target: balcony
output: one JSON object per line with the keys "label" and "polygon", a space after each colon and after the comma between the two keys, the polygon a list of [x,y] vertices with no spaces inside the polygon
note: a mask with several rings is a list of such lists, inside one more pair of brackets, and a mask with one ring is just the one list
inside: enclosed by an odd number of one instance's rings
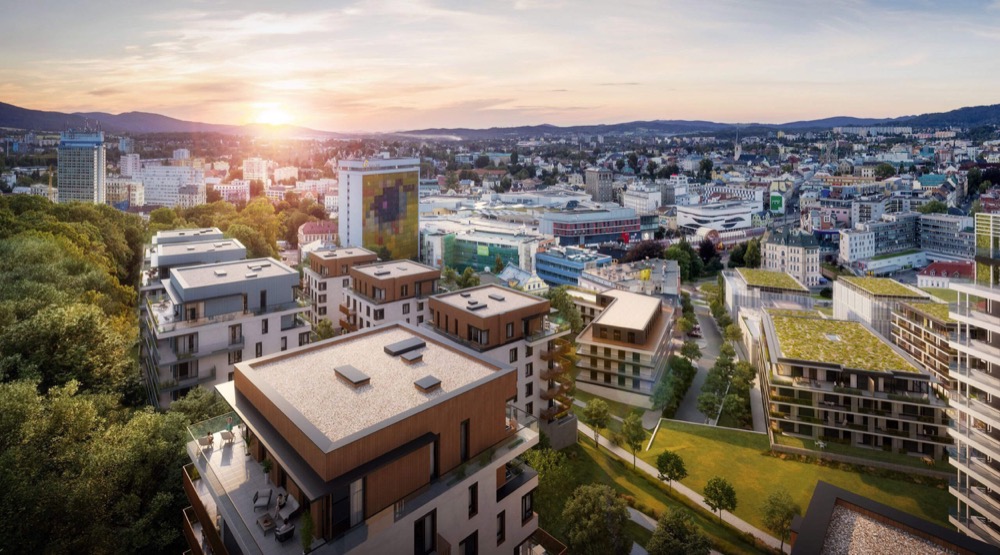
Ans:
{"label": "balcony", "polygon": [[540,354],[541,358],[546,361],[552,361],[564,355],[568,352],[570,344],[566,341],[557,341],[555,346],[551,349],[543,349]]}
{"label": "balcony", "polygon": [[953,363],[949,366],[952,376],[961,376],[962,380],[975,386],[979,389],[986,391],[994,395],[1000,395],[1000,380],[988,373],[979,369],[971,368],[966,364]]}
{"label": "balcony", "polygon": [[248,315],[256,315],[269,314],[296,309],[306,308],[308,305],[297,300],[285,303],[275,304],[253,310],[242,310],[205,317],[186,319],[182,318],[176,314],[175,305],[169,298],[165,297],[157,301],[147,298],[146,304],[147,308],[147,324],[159,334],[164,334],[214,323],[233,321]]}
{"label": "balcony", "polygon": [[302,318],[299,314],[296,314],[287,325],[282,324],[281,331],[286,331],[291,330],[297,328],[301,328],[305,327],[309,324],[306,319]]}
{"label": "balcony", "polygon": [[564,374],[565,371],[562,367],[561,363],[554,363],[553,368],[543,367],[540,373],[540,377],[544,380],[549,380],[556,379]]}
{"label": "balcony", "polygon": [[557,418],[563,414],[569,411],[569,406],[561,404],[558,399],[553,406],[543,409],[540,414],[541,419],[552,420]]}
{"label": "balcony", "polygon": [[533,480],[537,483],[537,479],[538,473],[524,461],[519,458],[517,458],[506,464],[505,481],[496,491],[496,501],[499,502],[511,494],[519,490]]}
{"label": "balcony", "polygon": [[960,405],[966,407],[970,413],[978,419],[987,422],[991,425],[1000,429],[1000,409],[977,399],[968,397],[953,390],[951,393],[951,399],[954,405]]}
{"label": "balcony", "polygon": [[544,400],[548,401],[556,398],[566,391],[562,385],[557,385],[557,386],[547,389],[542,390],[540,393],[540,397]]}
{"label": "balcony", "polygon": [[350,308],[346,305],[340,304],[342,305],[338,305],[338,310],[346,316],[356,316],[356,309]]}
{"label": "balcony", "polygon": [[986,454],[992,458],[1000,460],[1000,442],[982,430],[952,421],[948,426],[950,435],[957,440],[966,443],[978,452]]}
{"label": "balcony", "polygon": [[570,327],[569,324],[556,324],[547,320],[545,320],[540,330],[525,337],[526,342],[533,345],[545,340],[564,335],[570,331]]}

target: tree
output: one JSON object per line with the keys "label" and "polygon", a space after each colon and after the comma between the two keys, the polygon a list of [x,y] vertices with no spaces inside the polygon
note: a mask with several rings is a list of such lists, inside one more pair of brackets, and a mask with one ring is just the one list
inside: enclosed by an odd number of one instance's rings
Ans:
{"label": "tree", "polygon": [[585,423],[593,429],[594,433],[595,448],[599,451],[599,430],[607,428],[610,418],[609,408],[605,401],[598,398],[594,398],[589,401],[584,409],[584,417]]}
{"label": "tree", "polygon": [[313,542],[314,526],[313,520],[311,514],[311,510],[308,509],[303,511],[300,535],[300,541],[303,548],[303,553],[309,553]]}
{"label": "tree", "polygon": [[686,335],[691,332],[694,328],[695,324],[691,318],[685,315],[678,319],[677,324],[677,330],[682,336]]}
{"label": "tree", "polygon": [[615,161],[615,167],[618,172],[621,172],[624,168],[626,163],[624,159],[620,158]]}
{"label": "tree", "polygon": [[499,274],[504,268],[504,265],[500,255],[497,253],[494,263],[493,269],[495,274]]}
{"label": "tree", "polygon": [[335,336],[335,329],[331,321],[327,317],[319,320],[316,326],[312,331],[311,336],[311,341],[319,341],[331,338]]}
{"label": "tree", "polygon": [[760,244],[759,240],[755,239],[750,241],[747,245],[744,257],[745,264],[749,268],[761,268],[762,258]]}
{"label": "tree", "polygon": [[750,420],[750,413],[747,404],[747,399],[736,393],[729,393],[723,398],[722,403],[723,411],[739,423],[740,427],[744,425]]}
{"label": "tree", "polygon": [[278,255],[275,245],[270,244],[263,235],[254,228],[241,224],[232,224],[226,231],[227,236],[238,240],[246,247],[248,258],[272,257],[277,259]]}
{"label": "tree", "polygon": [[888,163],[882,163],[878,164],[875,169],[875,177],[880,180],[883,180],[896,175],[896,168],[892,165]]}
{"label": "tree", "polygon": [[678,509],[669,510],[662,515],[646,547],[649,555],[708,555],[711,551],[711,544],[709,540],[694,522],[688,510]]}
{"label": "tree", "polygon": [[945,213],[947,212],[948,208],[944,202],[936,200],[931,201],[926,203],[916,209],[916,210],[922,214]]}
{"label": "tree", "polygon": [[636,412],[632,412],[623,420],[621,431],[627,446],[633,454],[633,469],[636,465],[636,453],[641,448],[643,443],[646,438],[646,433],[642,426],[641,417]]}
{"label": "tree", "polygon": [[571,474],[571,468],[567,463],[567,459],[564,453],[548,448],[538,447],[525,452],[523,456],[528,465],[538,473],[538,487],[535,492],[534,502],[537,512],[542,515],[558,515],[563,509],[567,500],[572,493],[571,489],[574,483],[574,478]]}
{"label": "tree", "polygon": [[704,264],[708,264],[712,259],[716,257],[716,248],[714,243],[706,237],[699,243],[698,250],[698,254]]}
{"label": "tree", "polygon": [[737,506],[737,500],[735,491],[731,484],[723,478],[719,477],[713,477],[706,485],[704,491],[704,502],[714,511],[718,511],[720,522],[722,511],[734,511]]}
{"label": "tree", "polygon": [[699,411],[706,417],[706,421],[709,421],[717,416],[719,412],[720,404],[719,397],[714,393],[706,392],[700,394],[697,398],[697,406]]}
{"label": "tree", "polygon": [[789,535],[792,521],[797,514],[801,514],[801,509],[792,499],[789,493],[782,488],[771,493],[764,502],[762,508],[764,526],[770,531],[778,535],[781,541],[781,549],[783,553],[783,543]]}
{"label": "tree", "polygon": [[658,241],[651,240],[641,241],[630,246],[622,260],[624,262],[628,262],[639,261],[647,259],[659,259],[663,254],[664,250],[662,246]]}
{"label": "tree", "polygon": [[739,243],[730,250],[728,264],[728,268],[736,268],[745,266],[745,261],[744,259],[747,247],[746,243]]}
{"label": "tree", "polygon": [[656,464],[658,472],[658,479],[667,481],[672,491],[672,481],[679,481],[687,477],[686,467],[683,460],[679,454],[665,449],[657,458]]}
{"label": "tree", "polygon": [[480,279],[478,275],[471,266],[465,268],[459,279],[458,284],[460,288],[465,288],[474,287],[480,285]]}
{"label": "tree", "polygon": [[736,323],[732,323],[724,328],[723,336],[726,341],[735,342],[739,342],[742,338],[742,333],[740,329]]}
{"label": "tree", "polygon": [[696,361],[702,357],[702,353],[700,348],[696,342],[691,340],[687,340],[682,344],[679,355],[692,362]]}
{"label": "tree", "polygon": [[[973,201],[970,208],[970,216],[974,216],[974,215],[982,212],[982,205],[981,200],[977,199],[977,200]],[[831,296],[832,298],[832,293]]]}
{"label": "tree", "polygon": [[479,155],[474,162],[474,166],[478,169],[485,168],[490,165],[490,160],[489,156],[483,155]]}
{"label": "tree", "polygon": [[698,177],[702,179],[711,179],[713,169],[714,165],[711,159],[707,158],[701,160],[699,164]]}
{"label": "tree", "polygon": [[213,389],[201,387],[194,387],[185,396],[171,403],[169,409],[172,414],[182,415],[188,424],[198,423],[224,414],[232,410],[222,397]]}
{"label": "tree", "polygon": [[974,191],[978,191],[983,179],[983,175],[981,170],[977,165],[968,170],[967,175],[967,190],[971,192]]}
{"label": "tree", "polygon": [[565,322],[569,324],[574,333],[579,333],[583,328],[583,321],[579,309],[567,292],[568,290],[566,286],[561,286],[550,289],[546,296],[550,302],[551,307],[557,310],[560,318]]}
{"label": "tree", "polygon": [[626,503],[608,485],[584,485],[577,488],[567,503],[562,514],[563,521],[568,523],[565,532],[570,552],[586,555],[627,555],[631,551],[632,541],[626,533],[625,527],[629,519]]}

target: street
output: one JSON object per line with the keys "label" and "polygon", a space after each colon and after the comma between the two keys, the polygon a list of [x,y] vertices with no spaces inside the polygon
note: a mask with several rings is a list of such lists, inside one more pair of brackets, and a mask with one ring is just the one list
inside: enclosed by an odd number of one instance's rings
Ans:
{"label": "street", "polygon": [[722,338],[707,307],[696,304],[695,309],[696,316],[701,327],[703,338],[695,339],[702,351],[702,358],[698,360],[696,365],[698,370],[692,383],[675,415],[674,419],[697,423],[705,423],[705,416],[698,411],[697,404],[697,398],[706,379],[709,369],[713,366],[718,355],[722,342]]}

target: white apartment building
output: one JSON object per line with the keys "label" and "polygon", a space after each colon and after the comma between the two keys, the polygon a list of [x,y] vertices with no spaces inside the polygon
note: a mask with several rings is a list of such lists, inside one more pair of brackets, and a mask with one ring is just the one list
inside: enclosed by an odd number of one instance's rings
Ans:
{"label": "white apartment building", "polygon": [[126,154],[121,156],[119,167],[119,172],[122,177],[140,177],[141,173],[141,159],[139,154]]}
{"label": "white apartment building", "polygon": [[813,234],[793,231],[783,227],[767,232],[762,242],[763,254],[763,268],[772,271],[787,273],[808,287],[819,286],[821,275],[819,247],[818,242]]}
{"label": "white apartment building", "polygon": [[207,194],[206,187],[203,185],[186,185],[179,188],[177,194],[177,201],[176,206],[183,208],[190,208],[201,205],[206,204],[207,200]]}
{"label": "white apartment building", "polygon": [[658,187],[648,187],[645,185],[639,184],[631,187],[623,193],[622,200],[622,206],[625,208],[630,208],[634,210],[639,214],[651,214],[656,213],[661,204],[662,194]]}
{"label": "white apartment building", "polygon": [[245,179],[232,180],[230,183],[220,183],[213,186],[214,190],[221,195],[222,199],[231,203],[248,203],[250,199],[250,181]]}
{"label": "white apartment building", "polygon": [[299,283],[298,272],[283,263],[267,258],[171,268],[169,278],[162,281],[165,290],[150,298],[145,315],[142,348],[147,386],[151,404],[164,408],[195,386],[209,387],[232,380],[233,366],[241,361],[283,351],[308,343],[311,327],[300,314],[307,309],[296,301],[296,293]]}
{"label": "white apartment building", "polygon": [[290,179],[297,180],[299,172],[298,168],[293,166],[283,167],[275,168],[273,174],[273,178],[275,182],[279,182]]}
{"label": "white apartment building", "polygon": [[440,270],[408,260],[394,260],[350,267],[351,287],[345,291],[343,304],[339,307],[341,314],[340,327],[349,332],[395,322],[402,322],[418,325],[426,321],[429,314],[427,298],[437,292],[437,281],[440,277]]}
{"label": "white apartment building", "polygon": [[[204,191],[204,171],[186,166],[169,166],[147,165],[142,168],[140,178],[143,184],[145,192],[145,204],[150,205],[172,207],[180,205],[180,188],[187,186],[195,186]],[[198,204],[205,204],[203,200]]]}
{"label": "white apartment building", "polygon": [[262,182],[266,187],[269,183],[268,171],[270,163],[269,161],[258,157],[252,157],[244,160],[242,165],[243,169],[243,179],[250,181],[257,180]]}
{"label": "white apartment building", "polygon": [[190,149],[180,148],[182,149],[175,149],[172,154],[172,159],[177,160],[186,160],[190,159]]}
{"label": "white apartment building", "polygon": [[106,202],[111,205],[118,204],[127,201],[130,207],[142,207],[145,203],[144,185],[140,180],[122,177],[111,177],[106,179]]}
{"label": "white apartment building", "polygon": [[345,292],[351,288],[352,280],[350,273],[352,267],[376,262],[378,257],[375,253],[359,247],[322,249],[309,253],[307,262],[303,269],[303,293],[310,302],[310,309],[307,315],[314,327],[323,319],[331,320],[335,329],[341,329],[340,320],[337,315],[338,307],[345,302]]}

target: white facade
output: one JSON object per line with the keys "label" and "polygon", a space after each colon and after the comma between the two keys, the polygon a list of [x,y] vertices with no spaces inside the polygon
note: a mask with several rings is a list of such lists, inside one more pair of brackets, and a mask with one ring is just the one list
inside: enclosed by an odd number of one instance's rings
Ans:
{"label": "white facade", "polygon": [[243,160],[243,179],[250,181],[257,180],[262,182],[266,186],[268,183],[268,170],[269,162],[259,157],[253,157]]}
{"label": "white facade", "polygon": [[[928,299],[930,295],[918,289],[887,278],[855,278],[843,277],[833,281],[833,306],[835,319],[857,321],[866,324],[888,339],[892,339],[892,311],[896,309],[899,302],[910,302]],[[892,285],[893,294],[874,294],[866,288],[875,287],[884,288],[879,283]]]}
{"label": "white facade", "polygon": [[207,198],[206,186],[202,185],[186,185],[178,189],[176,206],[184,208],[190,208],[206,204]]}
{"label": "white facade", "polygon": [[130,207],[139,207],[144,206],[145,202],[144,188],[143,184],[140,180],[121,177],[113,177],[107,179],[106,186],[106,201],[110,204],[116,204],[127,200]]}
{"label": "white facade", "polygon": [[419,158],[401,158],[397,159],[341,160],[338,164],[338,220],[340,240],[344,246],[362,246],[365,217],[363,210],[363,178],[367,175],[377,175],[404,172],[413,172],[419,175],[420,163]]}
{"label": "white facade", "polygon": [[286,167],[280,167],[275,169],[273,173],[275,182],[280,182],[289,179],[297,180],[299,171],[297,167],[291,166]]}
{"label": "white facade", "polygon": [[770,235],[762,242],[763,256],[763,269],[787,273],[808,287],[814,287],[820,285],[821,272],[819,247],[815,239],[810,236],[804,237],[781,231],[776,231]]}
{"label": "white facade", "polygon": [[141,172],[141,159],[139,154],[126,154],[121,157],[119,167],[121,176],[126,177],[139,177]]}
{"label": "white facade", "polygon": [[152,205],[171,207],[180,205],[180,191],[181,187],[192,185],[198,187],[204,192],[204,171],[186,166],[145,166],[141,172],[141,178],[145,191],[145,204]]}
{"label": "white facade", "polygon": [[190,153],[189,149],[182,148],[180,149],[175,149],[172,154],[172,158],[175,160],[186,160],[190,159]]}
{"label": "white facade", "polygon": [[232,203],[248,203],[250,199],[250,182],[244,178],[240,180],[234,180],[229,183],[221,183],[214,186],[214,190],[220,194],[223,200]]}
{"label": "white facade", "polygon": [[377,303],[365,296],[347,288],[343,293],[345,306],[350,310],[356,311],[357,317],[357,329],[360,330],[384,324],[403,322],[419,326],[429,319],[429,305],[427,297],[411,297],[394,301]]}
{"label": "white facade", "polygon": [[63,203],[76,201],[101,204],[105,204],[106,180],[106,155],[103,132],[73,132],[61,133],[57,154],[58,190],[58,202]]}
{"label": "white facade", "polygon": [[622,197],[622,204],[624,208],[630,208],[634,210],[639,214],[651,214],[656,212],[660,205],[662,193],[658,188],[654,189],[649,188],[643,185],[636,185],[625,192]]}
{"label": "white facade", "polygon": [[850,229],[848,230],[840,230],[839,253],[839,260],[845,264],[852,264],[858,261],[872,258],[875,254],[875,233],[872,231]]}
{"label": "white facade", "polygon": [[691,229],[705,227],[722,232],[750,228],[752,221],[752,214],[761,208],[752,203],[740,202],[720,202],[722,203],[702,204],[687,206],[677,205],[677,226]]}

